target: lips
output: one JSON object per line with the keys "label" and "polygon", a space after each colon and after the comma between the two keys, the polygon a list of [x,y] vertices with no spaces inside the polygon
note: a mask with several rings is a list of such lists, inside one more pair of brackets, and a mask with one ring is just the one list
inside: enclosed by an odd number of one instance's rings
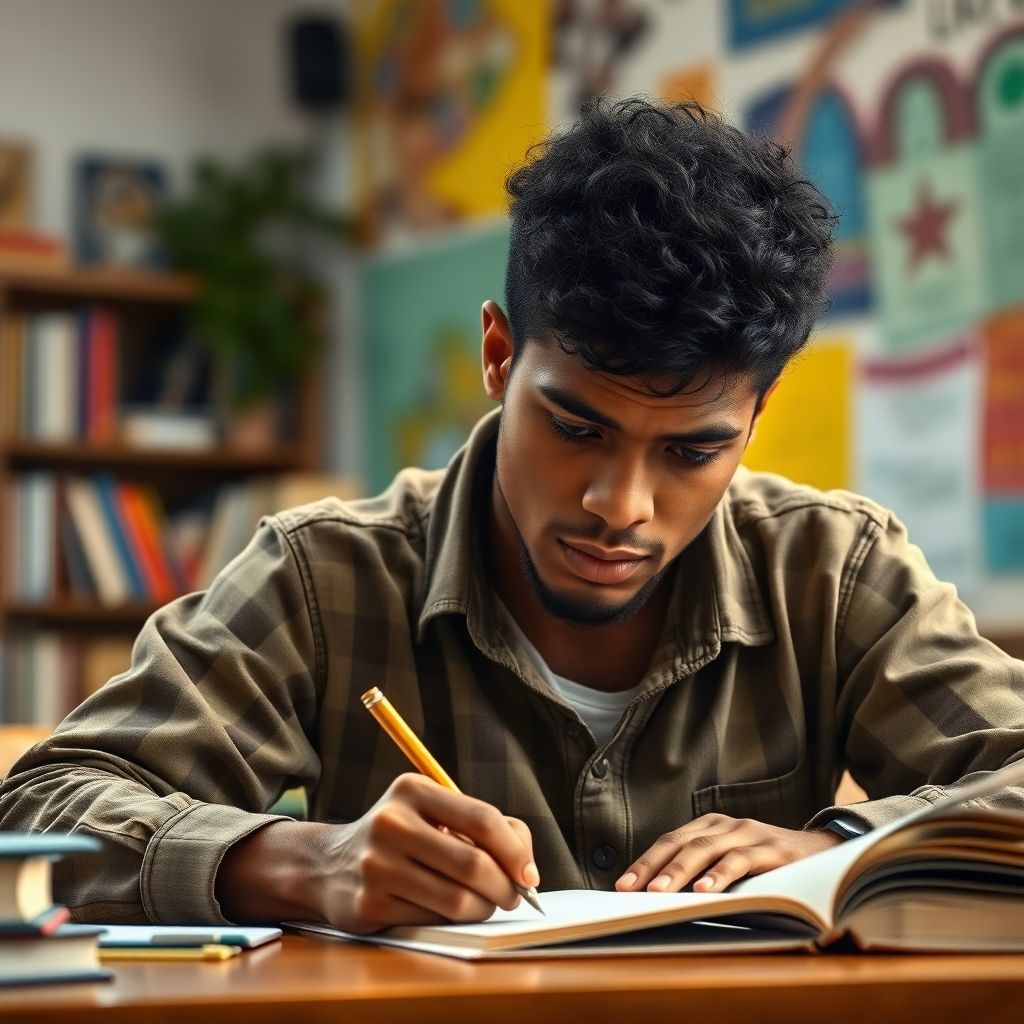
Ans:
{"label": "lips", "polygon": [[623,582],[635,573],[648,556],[622,550],[607,551],[582,542],[558,541],[570,569],[576,576],[589,582],[604,585],[612,585]]}

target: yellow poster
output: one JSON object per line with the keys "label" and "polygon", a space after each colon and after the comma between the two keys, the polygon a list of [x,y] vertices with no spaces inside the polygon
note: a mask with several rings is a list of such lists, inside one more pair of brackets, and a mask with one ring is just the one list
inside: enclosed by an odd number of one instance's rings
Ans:
{"label": "yellow poster", "polygon": [[356,132],[361,203],[366,239],[374,241],[502,211],[505,205],[504,181],[509,172],[522,162],[528,147],[546,134],[546,75],[549,5],[503,0],[362,0],[356,4]]}
{"label": "yellow poster", "polygon": [[789,365],[768,402],[743,460],[749,468],[782,474],[797,482],[825,489],[850,487],[853,348],[850,342],[840,338],[822,338],[815,341]]}

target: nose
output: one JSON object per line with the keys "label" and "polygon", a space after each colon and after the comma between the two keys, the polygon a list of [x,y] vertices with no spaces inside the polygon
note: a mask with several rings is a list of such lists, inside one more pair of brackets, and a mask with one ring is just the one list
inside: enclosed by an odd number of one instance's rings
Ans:
{"label": "nose", "polygon": [[654,489],[647,477],[642,458],[630,459],[610,459],[602,463],[601,470],[590,481],[583,496],[582,505],[586,511],[601,518],[612,530],[621,531],[650,522],[654,512]]}

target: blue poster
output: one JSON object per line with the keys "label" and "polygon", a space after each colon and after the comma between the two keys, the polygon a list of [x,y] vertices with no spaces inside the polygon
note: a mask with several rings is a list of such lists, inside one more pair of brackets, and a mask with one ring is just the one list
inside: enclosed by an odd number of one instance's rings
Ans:
{"label": "blue poster", "polygon": [[[833,88],[826,88],[815,97],[799,139],[794,140],[803,171],[828,199],[839,219],[836,229],[836,257],[828,283],[832,315],[866,311],[871,305],[870,270],[868,261],[866,231],[866,203],[864,193],[864,156],[852,109],[844,96]],[[769,92],[751,107],[746,118],[748,130],[777,136],[792,89],[787,85]]]}
{"label": "blue poster", "polygon": [[984,512],[984,538],[987,568],[994,573],[1017,572],[1024,570],[1024,496],[1019,497],[991,498],[986,501]]}
{"label": "blue poster", "polygon": [[503,222],[492,227],[456,230],[397,253],[374,255],[362,266],[361,287],[367,380],[366,423],[368,481],[372,494],[386,486],[397,470],[409,466],[442,468],[465,440],[478,418],[494,406],[483,391],[481,360],[481,306],[487,298],[504,305],[504,277],[508,246],[508,225]]}
{"label": "blue poster", "polygon": [[[860,0],[729,0],[729,31],[730,43],[733,48],[739,49],[823,23],[855,6]],[[904,0],[884,0],[883,6],[895,6]]]}

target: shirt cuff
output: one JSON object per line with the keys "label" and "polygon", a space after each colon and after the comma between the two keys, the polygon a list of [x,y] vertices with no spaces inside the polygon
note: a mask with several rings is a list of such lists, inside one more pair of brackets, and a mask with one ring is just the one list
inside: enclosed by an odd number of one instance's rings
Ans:
{"label": "shirt cuff", "polygon": [[[849,805],[837,805],[824,809],[818,813],[803,827],[807,830],[820,830],[829,822],[839,819],[844,822],[859,823],[864,826],[864,831],[869,831],[903,817],[923,807],[929,806],[934,802],[919,796],[898,795],[875,800],[871,800]],[[936,791],[937,797],[942,795]]]}
{"label": "shirt cuff", "polygon": [[140,877],[140,896],[143,908],[153,924],[232,924],[223,915],[215,894],[216,875],[225,853],[234,843],[272,821],[289,819],[283,815],[258,814],[223,805],[196,802],[189,804],[156,831],[146,847]]}

